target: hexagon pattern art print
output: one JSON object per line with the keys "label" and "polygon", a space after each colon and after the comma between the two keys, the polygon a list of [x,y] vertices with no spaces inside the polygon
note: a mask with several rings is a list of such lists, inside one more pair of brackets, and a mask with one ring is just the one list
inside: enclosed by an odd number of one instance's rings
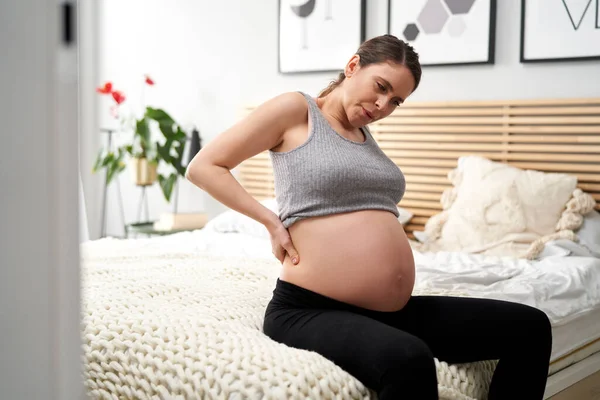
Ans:
{"label": "hexagon pattern art print", "polygon": [[422,65],[481,64],[494,63],[494,48],[496,0],[388,0],[388,8],[389,12],[388,29],[389,33],[398,37],[413,45],[419,54]]}
{"label": "hexagon pattern art print", "polygon": [[279,0],[279,72],[284,73],[334,71],[342,71],[349,59],[356,51],[364,39],[365,35],[365,16],[366,0]]}
{"label": "hexagon pattern art print", "polygon": [[521,0],[521,62],[596,60],[600,59],[600,0]]}

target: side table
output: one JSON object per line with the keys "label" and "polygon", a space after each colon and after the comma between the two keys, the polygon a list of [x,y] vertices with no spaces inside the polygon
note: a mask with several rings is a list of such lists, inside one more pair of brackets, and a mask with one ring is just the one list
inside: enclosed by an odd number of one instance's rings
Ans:
{"label": "side table", "polygon": [[126,224],[125,227],[125,237],[128,238],[131,234],[138,235],[146,235],[147,237],[156,236],[163,236],[181,232],[188,231],[196,230],[202,228],[186,229],[176,229],[165,231],[167,230],[156,230],[154,227],[154,221],[150,221],[148,222],[142,222]]}

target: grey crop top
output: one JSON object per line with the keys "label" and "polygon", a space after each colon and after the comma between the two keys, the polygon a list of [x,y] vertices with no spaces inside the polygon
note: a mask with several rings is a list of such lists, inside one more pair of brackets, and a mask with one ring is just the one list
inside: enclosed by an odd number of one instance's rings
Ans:
{"label": "grey crop top", "polygon": [[279,210],[279,217],[286,228],[302,219],[339,213],[370,209],[388,210],[398,217],[397,205],[405,193],[405,178],[398,166],[382,151],[366,127],[361,129],[367,139],[363,142],[356,142],[343,137],[333,129],[312,97],[304,93],[300,92],[308,101],[309,131],[308,139],[298,147],[286,152],[269,151],[273,167],[276,199]]}

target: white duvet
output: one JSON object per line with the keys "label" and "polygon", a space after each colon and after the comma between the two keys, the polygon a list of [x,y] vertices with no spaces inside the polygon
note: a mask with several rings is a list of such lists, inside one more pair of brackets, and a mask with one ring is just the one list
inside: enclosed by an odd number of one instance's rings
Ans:
{"label": "white duvet", "polygon": [[[534,306],[546,312],[553,325],[561,325],[600,306],[600,258],[569,255],[567,251],[547,251],[548,256],[536,261],[521,259],[453,252],[422,253],[414,252],[417,269],[416,294],[424,291],[461,294],[513,301]],[[209,230],[198,230],[159,238],[141,239],[132,242],[116,241],[106,245],[122,247],[125,251],[134,247],[183,251],[191,253],[206,253],[225,256],[243,256],[257,258],[273,259],[270,242],[260,237],[233,233],[221,233]]]}
{"label": "white duvet", "polygon": [[[102,239],[82,245],[85,371],[88,393],[94,398],[179,398],[237,398],[373,398],[374,394],[345,372],[315,354],[294,349],[272,342],[260,332],[262,314],[278,273],[278,264],[271,254],[269,240],[233,233],[220,233],[206,229],[157,238],[133,240]],[[533,305],[546,312],[555,327],[600,307],[600,258],[559,255],[548,256],[539,261],[452,253],[416,253],[417,275],[415,294],[443,294],[497,298]],[[494,364],[485,362],[459,366],[437,363],[440,398],[458,400],[484,398]]]}

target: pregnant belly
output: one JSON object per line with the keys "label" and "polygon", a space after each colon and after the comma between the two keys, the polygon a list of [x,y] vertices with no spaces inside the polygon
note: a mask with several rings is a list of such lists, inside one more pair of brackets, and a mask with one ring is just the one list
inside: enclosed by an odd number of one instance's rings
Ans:
{"label": "pregnant belly", "polygon": [[290,227],[289,231],[293,242],[300,256],[300,263],[294,266],[288,256],[284,262],[280,279],[297,285],[329,297],[364,308],[381,311],[394,311],[402,308],[409,299],[413,289],[415,276],[413,255],[406,235],[401,224],[393,214],[387,211],[368,210],[313,218],[300,221]]}

